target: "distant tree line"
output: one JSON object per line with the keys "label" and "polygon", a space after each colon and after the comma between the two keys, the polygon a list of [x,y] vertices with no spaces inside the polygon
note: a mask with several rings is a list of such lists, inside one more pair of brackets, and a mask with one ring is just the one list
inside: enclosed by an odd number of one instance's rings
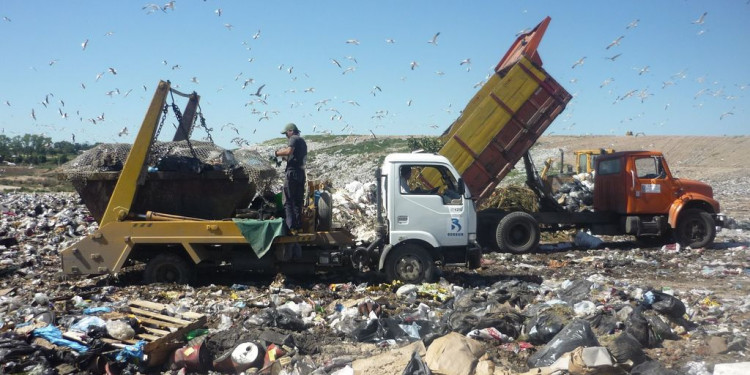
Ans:
{"label": "distant tree line", "polygon": [[18,164],[31,164],[35,165],[52,163],[57,164],[62,164],[77,156],[81,152],[89,149],[94,146],[87,143],[72,143],[67,141],[53,142],[51,138],[43,135],[29,134],[11,137],[1,134],[0,137],[0,162],[6,162]]}

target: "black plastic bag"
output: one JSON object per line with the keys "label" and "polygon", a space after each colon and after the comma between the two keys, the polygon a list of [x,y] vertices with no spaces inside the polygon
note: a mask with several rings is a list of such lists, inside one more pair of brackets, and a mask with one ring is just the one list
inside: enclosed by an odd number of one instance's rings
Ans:
{"label": "black plastic bag", "polygon": [[679,338],[672,330],[669,324],[656,315],[645,314],[643,315],[649,324],[649,347],[659,347],[664,340],[675,340]]}
{"label": "black plastic bag", "polygon": [[654,310],[671,318],[676,319],[682,318],[686,312],[686,308],[682,301],[671,295],[657,291],[653,290],[646,293],[651,293],[653,300],[651,306]]}
{"label": "black plastic bag", "polygon": [[385,340],[391,339],[398,340],[403,339],[408,335],[400,328],[395,320],[388,318],[383,319],[372,319],[365,322],[353,331],[352,335],[356,341],[363,342],[376,343]]}
{"label": "black plastic bag", "polygon": [[412,355],[411,359],[402,373],[402,375],[432,375],[432,374],[429,368],[416,351]]}
{"label": "black plastic bag", "polygon": [[623,332],[614,339],[607,347],[611,354],[616,359],[618,363],[625,363],[630,360],[635,365],[645,362],[648,358],[643,349],[642,345],[630,334],[626,332]]}
{"label": "black plastic bag", "polygon": [[649,347],[649,325],[647,320],[642,316],[643,307],[637,306],[630,314],[625,323],[626,327],[625,331],[632,335],[643,347]]}
{"label": "black plastic bag", "polygon": [[613,311],[607,312],[601,311],[597,311],[595,314],[587,318],[586,318],[590,323],[595,330],[598,335],[607,335],[612,334],[618,329],[618,324],[617,317],[615,316]]}
{"label": "black plastic bag", "polygon": [[568,318],[559,314],[554,313],[554,311],[548,310],[532,318],[527,325],[527,331],[526,333],[531,343],[535,345],[541,345],[545,344],[554,338],[565,326],[568,321]]}
{"label": "black plastic bag", "polygon": [[588,321],[580,319],[576,319],[567,325],[544,347],[530,356],[527,363],[531,367],[539,367],[550,366],[562,355],[575,349],[580,346],[589,347],[600,346],[598,341]]}
{"label": "black plastic bag", "polygon": [[572,306],[573,305],[589,298],[591,287],[593,283],[587,280],[583,279],[579,279],[574,281],[565,289],[558,293],[559,298]]}

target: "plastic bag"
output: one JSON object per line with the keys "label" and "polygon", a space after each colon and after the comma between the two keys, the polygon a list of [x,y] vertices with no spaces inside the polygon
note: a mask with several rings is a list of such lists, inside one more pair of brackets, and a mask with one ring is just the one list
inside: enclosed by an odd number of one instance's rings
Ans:
{"label": "plastic bag", "polygon": [[433,375],[426,363],[422,359],[416,351],[412,355],[411,359],[407,365],[401,375]]}
{"label": "plastic bag", "polygon": [[625,331],[632,335],[643,347],[649,347],[649,327],[648,322],[642,315],[643,308],[641,306],[637,306],[630,314],[625,323],[626,327]]}
{"label": "plastic bag", "polygon": [[539,367],[550,366],[562,355],[575,349],[580,346],[587,347],[600,346],[598,341],[587,320],[577,319],[572,321],[561,330],[544,348],[530,356],[527,363],[531,367]]}
{"label": "plastic bag", "polygon": [[584,279],[580,279],[572,282],[566,287],[558,293],[558,297],[562,300],[566,302],[571,305],[589,299],[590,291],[593,284],[592,282]]}
{"label": "plastic bag", "polygon": [[625,363],[630,360],[635,365],[642,363],[648,359],[641,344],[630,334],[626,332],[623,332],[619,335],[607,346],[610,352],[616,359],[618,363]]}
{"label": "plastic bag", "polygon": [[545,344],[554,338],[564,327],[568,320],[568,318],[556,313],[552,310],[548,310],[532,318],[527,325],[528,329],[527,335],[530,342],[535,345],[541,345]]}
{"label": "plastic bag", "polygon": [[407,335],[399,326],[398,322],[393,319],[384,318],[386,319],[373,319],[368,321],[353,331],[353,335],[356,341],[361,342],[377,343],[386,340],[400,340],[405,339]]}
{"label": "plastic bag", "polygon": [[656,311],[669,317],[675,319],[679,319],[683,317],[686,312],[686,307],[678,298],[662,292],[651,290],[644,295],[644,299],[648,300],[652,299],[653,301],[650,306]]}

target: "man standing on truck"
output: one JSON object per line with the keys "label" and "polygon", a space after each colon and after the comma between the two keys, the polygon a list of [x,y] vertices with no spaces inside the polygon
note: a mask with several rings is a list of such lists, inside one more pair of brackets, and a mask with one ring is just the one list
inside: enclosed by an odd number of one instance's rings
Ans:
{"label": "man standing on truck", "polygon": [[274,155],[278,157],[286,157],[287,162],[285,170],[284,198],[285,220],[287,226],[292,234],[296,234],[301,228],[301,216],[305,187],[305,169],[307,150],[307,146],[305,140],[300,136],[300,132],[295,123],[288,123],[280,134],[285,134],[288,139],[288,146],[275,151]]}

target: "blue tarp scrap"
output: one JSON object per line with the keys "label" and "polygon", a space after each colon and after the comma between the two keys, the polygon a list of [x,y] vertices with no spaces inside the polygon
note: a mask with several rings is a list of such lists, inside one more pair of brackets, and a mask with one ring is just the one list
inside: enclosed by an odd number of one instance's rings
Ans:
{"label": "blue tarp scrap", "polygon": [[62,337],[62,333],[59,328],[51,324],[44,327],[35,329],[32,332],[32,336],[36,337],[40,337],[50,342],[55,345],[61,346],[68,347],[80,353],[85,353],[88,349],[88,347],[75,341],[66,339]]}
{"label": "blue tarp scrap", "polygon": [[115,359],[119,362],[125,362],[132,358],[138,361],[142,360],[144,355],[143,349],[147,341],[141,340],[134,344],[124,347],[117,355]]}

